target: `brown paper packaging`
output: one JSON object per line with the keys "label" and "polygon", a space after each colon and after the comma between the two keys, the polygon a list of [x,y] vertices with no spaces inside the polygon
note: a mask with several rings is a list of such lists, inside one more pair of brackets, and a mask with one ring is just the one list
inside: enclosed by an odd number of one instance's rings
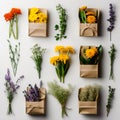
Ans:
{"label": "brown paper packaging", "polygon": [[44,88],[40,88],[40,97],[41,95],[40,101],[34,102],[32,102],[26,101],[26,113],[32,115],[44,115],[45,113],[45,108],[46,94],[46,90]]}
{"label": "brown paper packaging", "polygon": [[92,36],[90,37],[94,36],[98,36],[98,27],[99,17],[99,13],[98,9],[91,8],[87,8],[88,11],[94,11],[96,13],[97,17],[97,23],[81,23],[80,21],[80,36],[85,36],[87,37],[90,36],[88,37]]}
{"label": "brown paper packaging", "polygon": [[80,64],[80,75],[81,77],[90,78],[98,78],[98,64],[94,65],[86,65]]}
{"label": "brown paper packaging", "polygon": [[[82,114],[97,114],[97,108],[98,96],[97,96],[95,101],[79,101],[79,113]],[[81,88],[79,89],[79,93],[80,95]],[[83,87],[82,89],[84,89]]]}
{"label": "brown paper packaging", "polygon": [[[48,36],[48,33],[47,32],[49,31],[47,30],[47,23],[34,23],[34,22],[30,22],[28,23],[28,36],[31,36],[31,37],[47,37]],[[48,16],[48,13],[46,9],[40,8],[41,12],[44,12]],[[28,12],[28,15],[29,15],[29,12]],[[49,21],[47,20],[47,22]],[[30,11],[28,10],[28,11]]]}

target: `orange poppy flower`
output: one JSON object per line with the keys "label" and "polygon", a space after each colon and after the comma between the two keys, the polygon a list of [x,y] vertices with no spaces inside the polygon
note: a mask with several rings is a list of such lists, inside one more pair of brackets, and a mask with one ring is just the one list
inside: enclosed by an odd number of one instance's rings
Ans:
{"label": "orange poppy flower", "polygon": [[5,13],[7,14],[4,14],[4,17],[6,21],[9,21],[13,18],[13,14],[9,13]]}
{"label": "orange poppy flower", "polygon": [[22,14],[20,9],[18,8],[12,8],[10,12],[11,14],[16,15],[18,14]]}

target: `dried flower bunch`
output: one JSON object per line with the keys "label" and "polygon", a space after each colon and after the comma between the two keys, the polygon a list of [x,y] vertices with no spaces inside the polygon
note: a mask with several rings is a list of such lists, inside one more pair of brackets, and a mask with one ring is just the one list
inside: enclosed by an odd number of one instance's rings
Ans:
{"label": "dried flower bunch", "polygon": [[109,18],[107,20],[110,24],[108,28],[107,29],[110,33],[110,42],[111,40],[111,33],[114,28],[115,20],[115,12],[112,4],[110,2],[109,7]]}
{"label": "dried flower bunch", "polygon": [[111,107],[111,106],[113,99],[115,91],[115,88],[113,88],[110,86],[109,85],[109,90],[108,99],[106,107],[107,115],[108,117]]}
{"label": "dried flower bunch", "polygon": [[7,94],[7,98],[9,103],[8,106],[8,114],[12,114],[13,113],[12,108],[12,102],[15,96],[16,93],[17,95],[17,91],[20,86],[18,84],[19,81],[25,77],[23,75],[18,78],[15,84],[12,79],[10,74],[10,70],[8,68],[7,70],[7,74],[5,74],[5,83],[6,91],[5,91]]}
{"label": "dried flower bunch", "polygon": [[97,86],[87,86],[83,88],[82,89],[80,93],[79,93],[78,97],[80,101],[95,101],[98,96],[99,92],[99,87]]}
{"label": "dried flower bunch", "polygon": [[13,71],[14,76],[16,76],[18,65],[20,58],[20,43],[17,44],[19,45],[15,45],[15,48],[13,48],[10,41],[8,39],[9,47],[9,59],[10,57],[11,64]]}
{"label": "dried flower bunch", "polygon": [[108,52],[110,57],[110,72],[109,79],[113,79],[113,66],[115,58],[115,54],[116,50],[114,45],[113,43],[111,47],[110,45],[110,51]]}
{"label": "dried flower bunch", "polygon": [[87,6],[82,6],[79,11],[79,18],[82,24],[83,23],[96,23],[97,21],[97,17],[98,13],[95,11],[87,8]]}
{"label": "dried flower bunch", "polygon": [[39,44],[36,44],[31,48],[32,52],[32,56],[31,57],[35,63],[36,67],[36,71],[37,69],[39,80],[41,76],[41,66],[43,58],[42,57],[45,52],[46,49],[44,49],[39,46],[37,45]]}
{"label": "dried flower bunch", "polygon": [[62,117],[64,117],[64,115],[68,116],[67,112],[66,111],[67,107],[66,106],[67,101],[72,92],[73,88],[69,85],[68,87],[70,87],[68,89],[64,88],[59,85],[58,85],[56,81],[52,82],[49,82],[48,85],[49,89],[49,93],[55,97],[57,99],[61,106],[62,112]]}
{"label": "dried flower bunch", "polygon": [[47,21],[47,15],[43,12],[42,12],[40,8],[31,8],[29,11],[29,18],[28,16],[29,22],[42,23],[46,23]]}
{"label": "dried flower bunch", "polygon": [[96,47],[92,46],[94,47],[90,46],[81,46],[80,51],[80,57],[79,55],[81,64],[98,64],[102,56],[103,48],[101,45],[98,47]]}
{"label": "dried flower bunch", "polygon": [[70,54],[74,54],[75,52],[75,50],[70,46],[65,46],[67,47],[61,46],[56,46],[55,49],[55,51],[59,53],[59,54],[60,55],[56,56],[50,58],[50,63],[55,66],[56,71],[57,75],[60,80],[60,82],[63,82],[64,84],[64,80],[65,76],[66,75],[70,65]]}
{"label": "dried flower bunch", "polygon": [[66,38],[68,36],[65,35],[67,24],[67,17],[66,10],[60,5],[62,4],[58,4],[56,7],[57,12],[58,10],[59,18],[59,26],[57,23],[55,26],[55,30],[60,32],[57,34],[56,33],[56,37],[55,35],[56,40],[62,40],[62,38]]}
{"label": "dried flower bunch", "polygon": [[18,39],[18,15],[22,14],[20,9],[18,8],[12,8],[10,12],[9,13],[5,13],[4,16],[4,17],[7,22],[8,20],[10,24],[9,27],[9,38],[10,38],[12,34],[14,38],[17,39]]}
{"label": "dried flower bunch", "polygon": [[40,90],[38,89],[40,89],[35,83],[34,88],[30,83],[27,88],[28,89],[23,91],[25,99],[27,100],[25,101],[33,101],[31,102],[36,101],[40,101]]}

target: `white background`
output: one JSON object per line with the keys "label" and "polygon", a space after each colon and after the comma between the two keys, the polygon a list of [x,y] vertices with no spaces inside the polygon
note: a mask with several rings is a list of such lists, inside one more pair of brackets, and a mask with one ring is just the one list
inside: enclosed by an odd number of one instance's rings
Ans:
{"label": "white background", "polygon": [[[120,23],[119,21],[120,17],[119,10],[120,12],[119,0],[82,0],[84,1],[76,0],[0,0],[0,56],[1,54],[0,62],[0,120],[63,120],[61,119],[68,120],[107,120],[105,119],[112,120],[114,119],[119,120],[120,118],[120,91],[120,83],[119,79],[120,75],[120,67],[119,69],[120,61],[120,34],[119,36],[120,30]],[[43,86],[48,90],[47,82],[55,80],[59,81],[55,72],[54,66],[49,63],[49,58],[55,55],[54,48],[57,45],[71,45],[76,49],[76,54],[72,55],[72,62],[67,75],[65,79],[65,87],[69,82],[74,86],[74,90],[66,106],[72,109],[68,111],[68,117],[61,118],[61,109],[60,105],[54,97],[50,95],[47,95],[47,115],[44,117],[35,117],[30,116],[25,113],[25,100],[22,91],[26,89],[27,86],[30,82],[33,86],[35,83],[39,84],[39,80],[36,71],[34,67],[35,65],[33,61],[30,57],[32,53],[30,49],[37,42],[41,47],[46,48],[46,53],[44,54],[41,74],[41,78],[43,82]],[[24,80],[20,82],[21,87],[15,97],[13,103],[13,107],[14,115],[7,115],[7,106],[8,104],[5,92],[4,93],[5,88],[4,84],[5,82],[4,77],[8,67],[10,68],[12,76],[13,76],[8,50],[9,51],[7,40],[8,38],[8,29],[9,23],[5,21],[3,15],[11,9],[12,7],[16,7],[21,8],[23,14],[19,16],[19,40],[17,41],[11,38],[12,46],[19,42],[21,43],[21,56],[19,64],[17,73],[17,77],[21,75],[25,76]],[[99,45],[103,45],[104,51],[102,62],[102,77],[97,79],[88,79],[80,78],[79,59],[79,49],[80,45]],[[82,5],[86,5],[91,8],[97,8],[101,10],[100,33],[100,37],[79,37],[79,27],[78,10]],[[97,84],[101,86],[101,90],[99,108],[99,115],[80,115],[78,112],[78,89],[86,85],[92,85]],[[38,38],[28,37],[28,31],[27,12],[30,7],[48,8],[49,14],[49,37],[45,38]],[[68,17],[67,32],[66,30],[67,39],[60,41],[56,41],[54,37],[56,33],[54,29],[54,25],[59,21],[57,12],[55,7],[59,2],[67,11]],[[109,16],[108,12],[109,10],[109,3],[113,3],[115,7],[116,15],[116,19],[115,28],[112,33],[112,42],[110,42],[109,37],[109,32],[106,30],[109,24],[106,20]],[[112,43],[114,43],[117,50],[116,54],[116,58],[114,66],[114,80],[109,80],[110,59],[109,58],[108,52]],[[114,100],[112,106],[112,108],[110,112],[109,117],[106,117],[106,106],[108,94],[108,84],[116,88]],[[13,77],[14,81],[17,79]]]}

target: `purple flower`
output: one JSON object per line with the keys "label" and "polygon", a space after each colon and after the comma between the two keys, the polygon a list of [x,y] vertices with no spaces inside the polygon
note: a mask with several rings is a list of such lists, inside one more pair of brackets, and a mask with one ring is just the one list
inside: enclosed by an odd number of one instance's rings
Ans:
{"label": "purple flower", "polygon": [[12,81],[11,80],[10,73],[9,69],[7,69],[7,74],[5,76],[5,80],[8,82]]}

